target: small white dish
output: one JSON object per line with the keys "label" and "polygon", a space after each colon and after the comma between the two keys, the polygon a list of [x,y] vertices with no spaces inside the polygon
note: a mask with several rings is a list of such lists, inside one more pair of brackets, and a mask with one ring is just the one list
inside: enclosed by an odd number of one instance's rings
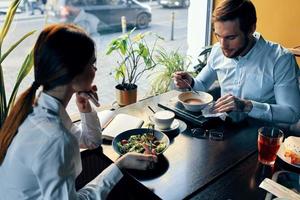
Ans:
{"label": "small white dish", "polygon": [[169,129],[169,127],[172,127],[172,123],[174,122],[175,114],[174,112],[167,110],[160,110],[162,111],[157,111],[153,116],[153,120],[155,125],[156,125],[158,129],[164,130],[165,129]]}
{"label": "small white dish", "polygon": [[175,119],[174,120],[172,123],[170,128],[166,129],[159,129],[158,127],[154,127],[158,130],[164,132],[168,132],[176,130],[178,127],[179,129],[180,122],[179,124],[179,120]]}
{"label": "small white dish", "polygon": [[286,149],[284,144],[285,143],[281,144],[279,149],[277,153],[277,156],[282,160],[288,164],[293,166],[297,168],[300,168],[300,165],[294,164],[291,163],[291,159],[288,157],[283,156],[285,155],[285,149]]}

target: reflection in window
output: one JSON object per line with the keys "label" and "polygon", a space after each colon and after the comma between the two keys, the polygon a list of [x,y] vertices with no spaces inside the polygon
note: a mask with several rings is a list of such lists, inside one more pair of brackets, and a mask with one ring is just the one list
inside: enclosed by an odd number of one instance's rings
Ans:
{"label": "reflection in window", "polygon": [[106,5],[122,5],[126,3],[126,0],[102,0],[104,1]]}
{"label": "reflection in window", "polygon": [[[150,26],[144,29],[136,30],[136,33],[151,31],[165,38],[168,42],[164,47],[167,49],[172,48],[176,49],[180,47],[180,51],[184,52],[186,49],[186,43],[187,9],[165,9],[159,6],[156,0],[138,0],[152,9],[149,11],[153,18],[148,18],[148,15],[138,15],[142,12],[147,12],[148,10],[130,0],[48,0],[45,9],[45,18],[40,17],[28,19],[26,12],[16,14],[17,18],[21,18],[25,17],[24,20],[18,20],[18,23],[13,23],[13,32],[9,33],[5,44],[3,50],[7,49],[8,44],[15,44],[15,38],[19,38],[28,32],[34,30],[40,30],[45,26],[45,22],[48,24],[55,23],[68,22],[75,23],[83,28],[90,34],[93,39],[97,38],[96,44],[99,49],[98,53],[100,62],[98,66],[100,69],[97,73],[95,79],[95,83],[101,87],[99,93],[102,105],[109,104],[116,100],[113,92],[116,82],[113,75],[107,75],[114,72],[115,57],[105,55],[108,43],[115,38],[121,35],[121,16],[126,16],[126,20],[128,24],[128,31],[137,25],[137,22],[143,23],[142,19],[150,20]],[[36,40],[37,34],[28,38],[20,45],[3,64],[4,72],[7,77],[6,79],[7,83],[8,93],[13,89],[12,86],[15,82],[16,72],[20,67],[24,60],[25,52],[32,48]],[[139,99],[143,98],[150,86],[149,81],[145,79],[139,82]],[[175,12],[174,41],[169,43],[171,15],[173,11]],[[24,91],[33,81],[33,73],[21,84],[19,91]],[[78,112],[76,102],[72,100],[67,109],[72,113]],[[127,2],[131,2],[131,7],[125,9]],[[195,22],[195,26],[199,27],[201,24]],[[197,5],[195,11],[200,10]],[[200,17],[195,17],[196,22]],[[200,0],[194,0],[195,3]],[[101,22],[97,23],[98,19]],[[104,32],[99,33],[99,30]]]}
{"label": "reflection in window", "polygon": [[77,6],[82,6],[86,5],[86,0],[71,0],[67,2],[67,4]]}

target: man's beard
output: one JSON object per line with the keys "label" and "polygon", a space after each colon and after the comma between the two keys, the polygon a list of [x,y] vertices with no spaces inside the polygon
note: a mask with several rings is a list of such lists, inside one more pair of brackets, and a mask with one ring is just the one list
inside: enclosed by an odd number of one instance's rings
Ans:
{"label": "man's beard", "polygon": [[239,56],[240,56],[240,55],[248,46],[250,39],[247,37],[245,37],[244,44],[242,47],[237,50],[234,54],[230,56],[226,56],[224,53],[223,51],[223,53],[226,57],[231,58],[235,58]]}

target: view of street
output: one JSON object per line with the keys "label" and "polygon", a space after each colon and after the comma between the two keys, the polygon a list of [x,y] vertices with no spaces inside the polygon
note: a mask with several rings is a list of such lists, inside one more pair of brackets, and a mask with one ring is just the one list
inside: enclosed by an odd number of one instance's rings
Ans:
{"label": "view of street", "polygon": [[[158,44],[168,50],[175,50],[179,49],[179,51],[185,54],[187,50],[187,16],[188,10],[183,8],[179,9],[163,8],[156,3],[151,3],[152,11],[152,21],[149,28],[142,30],[136,30],[135,33],[140,32],[149,31],[154,32],[166,39]],[[7,58],[3,64],[4,76],[8,94],[10,94],[17,75],[18,70],[25,58],[27,54],[33,46],[38,35],[41,30],[45,25],[45,17],[36,14],[35,17],[22,18],[17,16],[19,18],[13,22],[12,27],[7,37],[2,49],[3,53],[12,44],[18,40],[21,36],[30,31],[36,30],[35,34],[27,39]],[[116,57],[104,55],[108,45],[111,40],[119,36],[122,33],[118,32],[116,33],[111,33],[101,34],[99,47],[97,65],[98,70],[96,74],[95,83],[98,87],[100,100],[100,104],[110,104],[115,101],[115,92],[114,87],[117,83],[112,74],[116,65]],[[138,99],[145,98],[150,88],[149,83],[146,73],[138,83]],[[32,73],[21,83],[20,91],[22,91],[32,83],[33,77]],[[172,12],[176,13],[175,14],[174,41],[170,41],[171,35],[171,20]],[[77,111],[74,101],[72,101],[68,108],[69,113],[73,113]],[[0,25],[4,22],[1,19]],[[149,41],[150,47],[152,41]]]}

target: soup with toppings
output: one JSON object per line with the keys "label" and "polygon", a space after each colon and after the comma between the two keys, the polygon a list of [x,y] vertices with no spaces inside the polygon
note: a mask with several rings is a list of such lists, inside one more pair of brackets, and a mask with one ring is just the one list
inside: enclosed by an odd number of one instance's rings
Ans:
{"label": "soup with toppings", "polygon": [[191,99],[186,99],[184,102],[188,104],[201,104],[204,102],[202,100],[194,98],[189,98]]}

